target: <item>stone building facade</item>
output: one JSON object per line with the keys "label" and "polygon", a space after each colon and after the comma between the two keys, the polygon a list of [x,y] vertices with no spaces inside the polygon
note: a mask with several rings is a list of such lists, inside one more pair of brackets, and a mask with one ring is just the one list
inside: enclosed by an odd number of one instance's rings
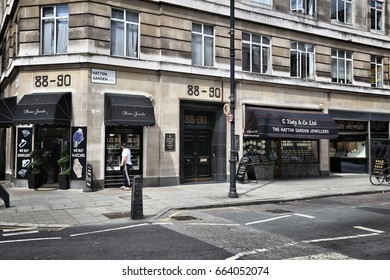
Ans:
{"label": "stone building facade", "polygon": [[[27,186],[26,173],[31,151],[38,150],[43,163],[44,184],[57,184],[60,170],[56,163],[62,150],[70,156],[71,188],[80,188],[85,184],[87,166],[93,167],[94,183],[100,187],[113,187],[122,185],[118,164],[121,142],[128,143],[133,152],[133,174],[142,175],[144,186],[176,185],[191,182],[225,182],[229,175],[230,125],[227,118],[230,89],[229,1],[66,1],[2,0],[0,4],[1,26],[1,74],[0,87],[4,120],[0,122],[4,177],[16,181],[18,186]],[[236,112],[234,120],[238,158],[249,157],[253,165],[249,177],[257,179],[287,177],[328,176],[330,172],[369,172],[375,156],[371,153],[372,139],[389,139],[390,106],[388,102],[390,31],[388,16],[390,9],[388,1],[316,0],[288,1],[275,0],[235,1],[235,50]]]}

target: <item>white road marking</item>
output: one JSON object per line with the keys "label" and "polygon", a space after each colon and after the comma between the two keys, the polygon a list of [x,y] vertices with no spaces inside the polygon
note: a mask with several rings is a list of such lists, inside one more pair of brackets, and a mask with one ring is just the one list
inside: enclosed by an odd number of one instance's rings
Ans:
{"label": "white road marking", "polygon": [[307,240],[301,241],[304,243],[316,243],[323,242],[334,241],[343,240],[354,239],[373,236],[380,235],[376,233],[372,233],[370,234],[363,234],[359,235],[345,236],[333,238],[316,239],[314,240]]}
{"label": "white road marking", "polygon": [[26,228],[16,228],[4,229],[1,231],[5,232],[9,232],[24,231],[37,230],[37,228],[35,227],[30,227]]}
{"label": "white road marking", "polygon": [[348,236],[344,236],[332,238],[317,239],[311,240],[305,240],[301,242],[305,243],[315,243],[333,241],[344,240],[361,238],[366,237],[378,236],[379,235],[385,232],[383,231],[377,230],[360,226],[354,226],[354,228],[370,232],[372,233],[365,234],[361,234]]}
{"label": "white road marking", "polygon": [[301,214],[295,214],[293,215],[298,216],[311,219],[315,219],[315,217],[313,216]]}
{"label": "white road marking", "polygon": [[382,203],[380,204],[381,206],[390,204],[390,202],[385,202],[387,203]]}
{"label": "white road marking", "polygon": [[39,241],[54,240],[58,240],[62,238],[60,237],[52,237],[50,238],[40,238],[30,239],[26,239],[12,240],[0,241],[0,244],[9,243],[13,243],[26,242]]}
{"label": "white road marking", "polygon": [[359,226],[354,226],[354,228],[362,230],[371,232],[380,234],[383,233],[384,233],[384,231],[372,229],[370,228]]}
{"label": "white road marking", "polygon": [[285,216],[281,216],[268,219],[257,221],[246,223],[244,224],[246,225],[250,225],[254,224],[263,223],[271,221],[280,219],[290,217],[293,215],[283,215]]}
{"label": "white road marking", "polygon": [[234,224],[218,223],[187,223],[190,225],[194,225],[209,226],[242,226],[239,224]]}
{"label": "white road marking", "polygon": [[4,233],[3,236],[6,237],[12,236],[23,235],[32,234],[39,233],[39,231],[38,230],[35,230],[31,231],[22,231],[18,232]]}
{"label": "white road marking", "polygon": [[94,231],[81,233],[69,235],[71,237],[87,235],[101,233],[115,231],[127,229],[137,227],[145,226],[151,224],[145,223],[141,224],[133,225],[123,227],[113,228],[109,229],[101,230]]}
{"label": "white road marking", "polygon": [[253,255],[259,253],[268,251],[268,249],[256,249],[254,250],[245,252],[241,252],[233,256],[226,259],[227,260],[235,260],[239,259],[239,258],[244,256]]}

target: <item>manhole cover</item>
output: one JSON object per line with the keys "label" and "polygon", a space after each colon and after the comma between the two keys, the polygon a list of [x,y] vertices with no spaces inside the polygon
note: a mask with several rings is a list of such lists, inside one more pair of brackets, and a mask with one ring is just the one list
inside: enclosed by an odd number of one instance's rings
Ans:
{"label": "manhole cover", "polygon": [[110,219],[125,218],[130,217],[130,212],[111,212],[113,213],[108,213],[102,214],[105,216],[109,218]]}
{"label": "manhole cover", "polygon": [[272,209],[270,210],[264,210],[267,212],[276,213],[274,214],[285,213],[291,213],[292,211],[280,209]]}
{"label": "manhole cover", "polygon": [[181,221],[192,220],[196,220],[197,218],[190,216],[173,216],[170,218],[176,220]]}

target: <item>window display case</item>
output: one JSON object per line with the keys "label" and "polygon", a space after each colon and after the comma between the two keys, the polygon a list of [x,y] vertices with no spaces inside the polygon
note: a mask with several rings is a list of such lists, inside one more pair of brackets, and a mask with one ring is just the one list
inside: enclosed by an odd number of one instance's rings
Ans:
{"label": "window display case", "polygon": [[131,151],[132,159],[133,171],[140,171],[141,159],[140,161],[141,153],[141,135],[136,133],[110,133],[112,134],[107,134],[106,139],[106,171],[120,171],[121,156],[122,150],[120,146],[121,142],[126,143]]}

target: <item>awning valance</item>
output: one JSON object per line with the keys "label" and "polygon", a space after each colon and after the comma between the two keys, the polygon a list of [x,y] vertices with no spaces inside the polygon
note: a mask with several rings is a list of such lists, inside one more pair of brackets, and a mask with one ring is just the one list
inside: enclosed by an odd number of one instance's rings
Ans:
{"label": "awning valance", "polygon": [[140,95],[105,93],[105,125],[120,126],[155,126],[155,118],[153,106],[151,101],[148,97]]}
{"label": "awning valance", "polygon": [[309,140],[324,139],[333,139],[338,137],[338,132],[336,123],[330,115],[321,112],[311,111],[304,111],[284,110],[250,107],[246,107],[246,123],[244,131],[244,137],[271,138],[311,139]]}
{"label": "awning valance", "polygon": [[72,108],[71,93],[36,93],[32,94],[24,95],[17,105],[14,121],[15,124],[31,124],[70,125],[72,113]]}
{"label": "awning valance", "polygon": [[14,125],[14,118],[16,107],[17,102],[17,98],[16,96],[14,97],[10,97],[2,99],[0,99],[0,127],[9,127]]}

